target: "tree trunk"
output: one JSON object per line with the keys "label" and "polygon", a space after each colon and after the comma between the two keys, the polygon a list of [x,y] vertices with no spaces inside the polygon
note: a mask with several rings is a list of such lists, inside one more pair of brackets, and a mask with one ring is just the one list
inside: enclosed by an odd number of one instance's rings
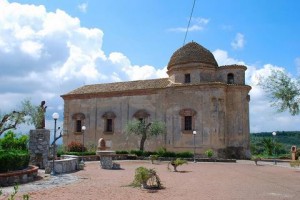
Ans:
{"label": "tree trunk", "polygon": [[144,144],[147,138],[147,137],[146,133],[143,133],[140,144],[140,150],[143,151],[144,151]]}

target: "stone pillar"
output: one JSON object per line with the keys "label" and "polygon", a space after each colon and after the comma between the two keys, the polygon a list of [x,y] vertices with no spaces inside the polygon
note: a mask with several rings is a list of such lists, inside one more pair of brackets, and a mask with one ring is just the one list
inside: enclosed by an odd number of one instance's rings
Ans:
{"label": "stone pillar", "polygon": [[297,149],[296,146],[292,146],[291,148],[292,160],[296,160],[296,153]]}
{"label": "stone pillar", "polygon": [[29,145],[30,159],[30,163],[33,165],[40,166],[38,167],[43,169],[49,165],[47,165],[48,161],[49,152],[50,138],[50,130],[44,129],[37,129],[35,130],[30,130]]}

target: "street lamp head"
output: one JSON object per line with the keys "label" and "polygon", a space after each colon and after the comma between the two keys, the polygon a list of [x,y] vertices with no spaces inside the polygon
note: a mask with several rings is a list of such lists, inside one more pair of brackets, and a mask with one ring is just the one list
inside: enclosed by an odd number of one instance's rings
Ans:
{"label": "street lamp head", "polygon": [[59,114],[55,112],[55,113],[52,114],[52,118],[55,120],[57,120],[59,118]]}
{"label": "street lamp head", "polygon": [[276,132],[272,132],[272,135],[275,136],[276,136]]}
{"label": "street lamp head", "polygon": [[82,130],[85,131],[86,130],[86,126],[82,126]]}
{"label": "street lamp head", "polygon": [[198,134],[197,133],[194,129],[193,134],[194,135]]}

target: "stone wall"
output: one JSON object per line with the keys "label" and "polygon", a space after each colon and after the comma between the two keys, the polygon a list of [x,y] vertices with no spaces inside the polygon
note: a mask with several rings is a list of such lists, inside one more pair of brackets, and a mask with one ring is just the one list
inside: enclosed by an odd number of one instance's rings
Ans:
{"label": "stone wall", "polygon": [[[78,164],[79,164],[79,160],[77,156],[64,156],[64,159],[59,160],[55,160],[54,163],[54,170],[56,174],[68,173],[73,172],[79,169]],[[53,165],[53,161],[48,161],[48,165],[52,172]]]}
{"label": "stone wall", "polygon": [[30,130],[29,145],[30,159],[30,163],[33,165],[35,165],[42,169],[46,167],[47,167],[47,165],[49,154],[50,131],[51,130],[43,129],[37,129],[35,130]]}

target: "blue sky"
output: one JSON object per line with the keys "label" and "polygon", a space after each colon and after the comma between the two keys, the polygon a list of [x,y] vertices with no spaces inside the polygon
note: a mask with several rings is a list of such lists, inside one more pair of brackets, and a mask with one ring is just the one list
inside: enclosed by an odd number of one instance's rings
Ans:
{"label": "blue sky", "polygon": [[[0,0],[0,66],[1,70],[0,79],[2,83],[0,87],[0,109],[2,114],[17,107],[22,99],[31,98],[33,102],[38,104],[42,100],[46,100],[48,106],[47,115],[49,120],[47,124],[51,126],[51,114],[57,110],[62,116],[63,110],[63,101],[59,96],[85,84],[89,84],[165,77],[166,66],[173,52],[182,46],[186,28],[192,8],[193,0],[129,0],[94,0],[84,1],[66,0],[14,1]],[[300,2],[295,0],[286,1],[282,0],[273,1],[267,0],[214,0],[208,1],[196,0],[194,11],[186,41],[195,41],[210,50],[215,56],[220,65],[239,63],[248,66],[246,83],[252,86],[250,109],[250,132],[285,130],[299,130],[300,116],[293,117],[286,113],[276,113],[274,108],[270,108],[268,99],[261,89],[256,85],[258,76],[264,76],[269,74],[271,69],[279,69],[287,71],[294,78],[298,76],[300,71],[300,28],[299,24],[300,14]]]}

